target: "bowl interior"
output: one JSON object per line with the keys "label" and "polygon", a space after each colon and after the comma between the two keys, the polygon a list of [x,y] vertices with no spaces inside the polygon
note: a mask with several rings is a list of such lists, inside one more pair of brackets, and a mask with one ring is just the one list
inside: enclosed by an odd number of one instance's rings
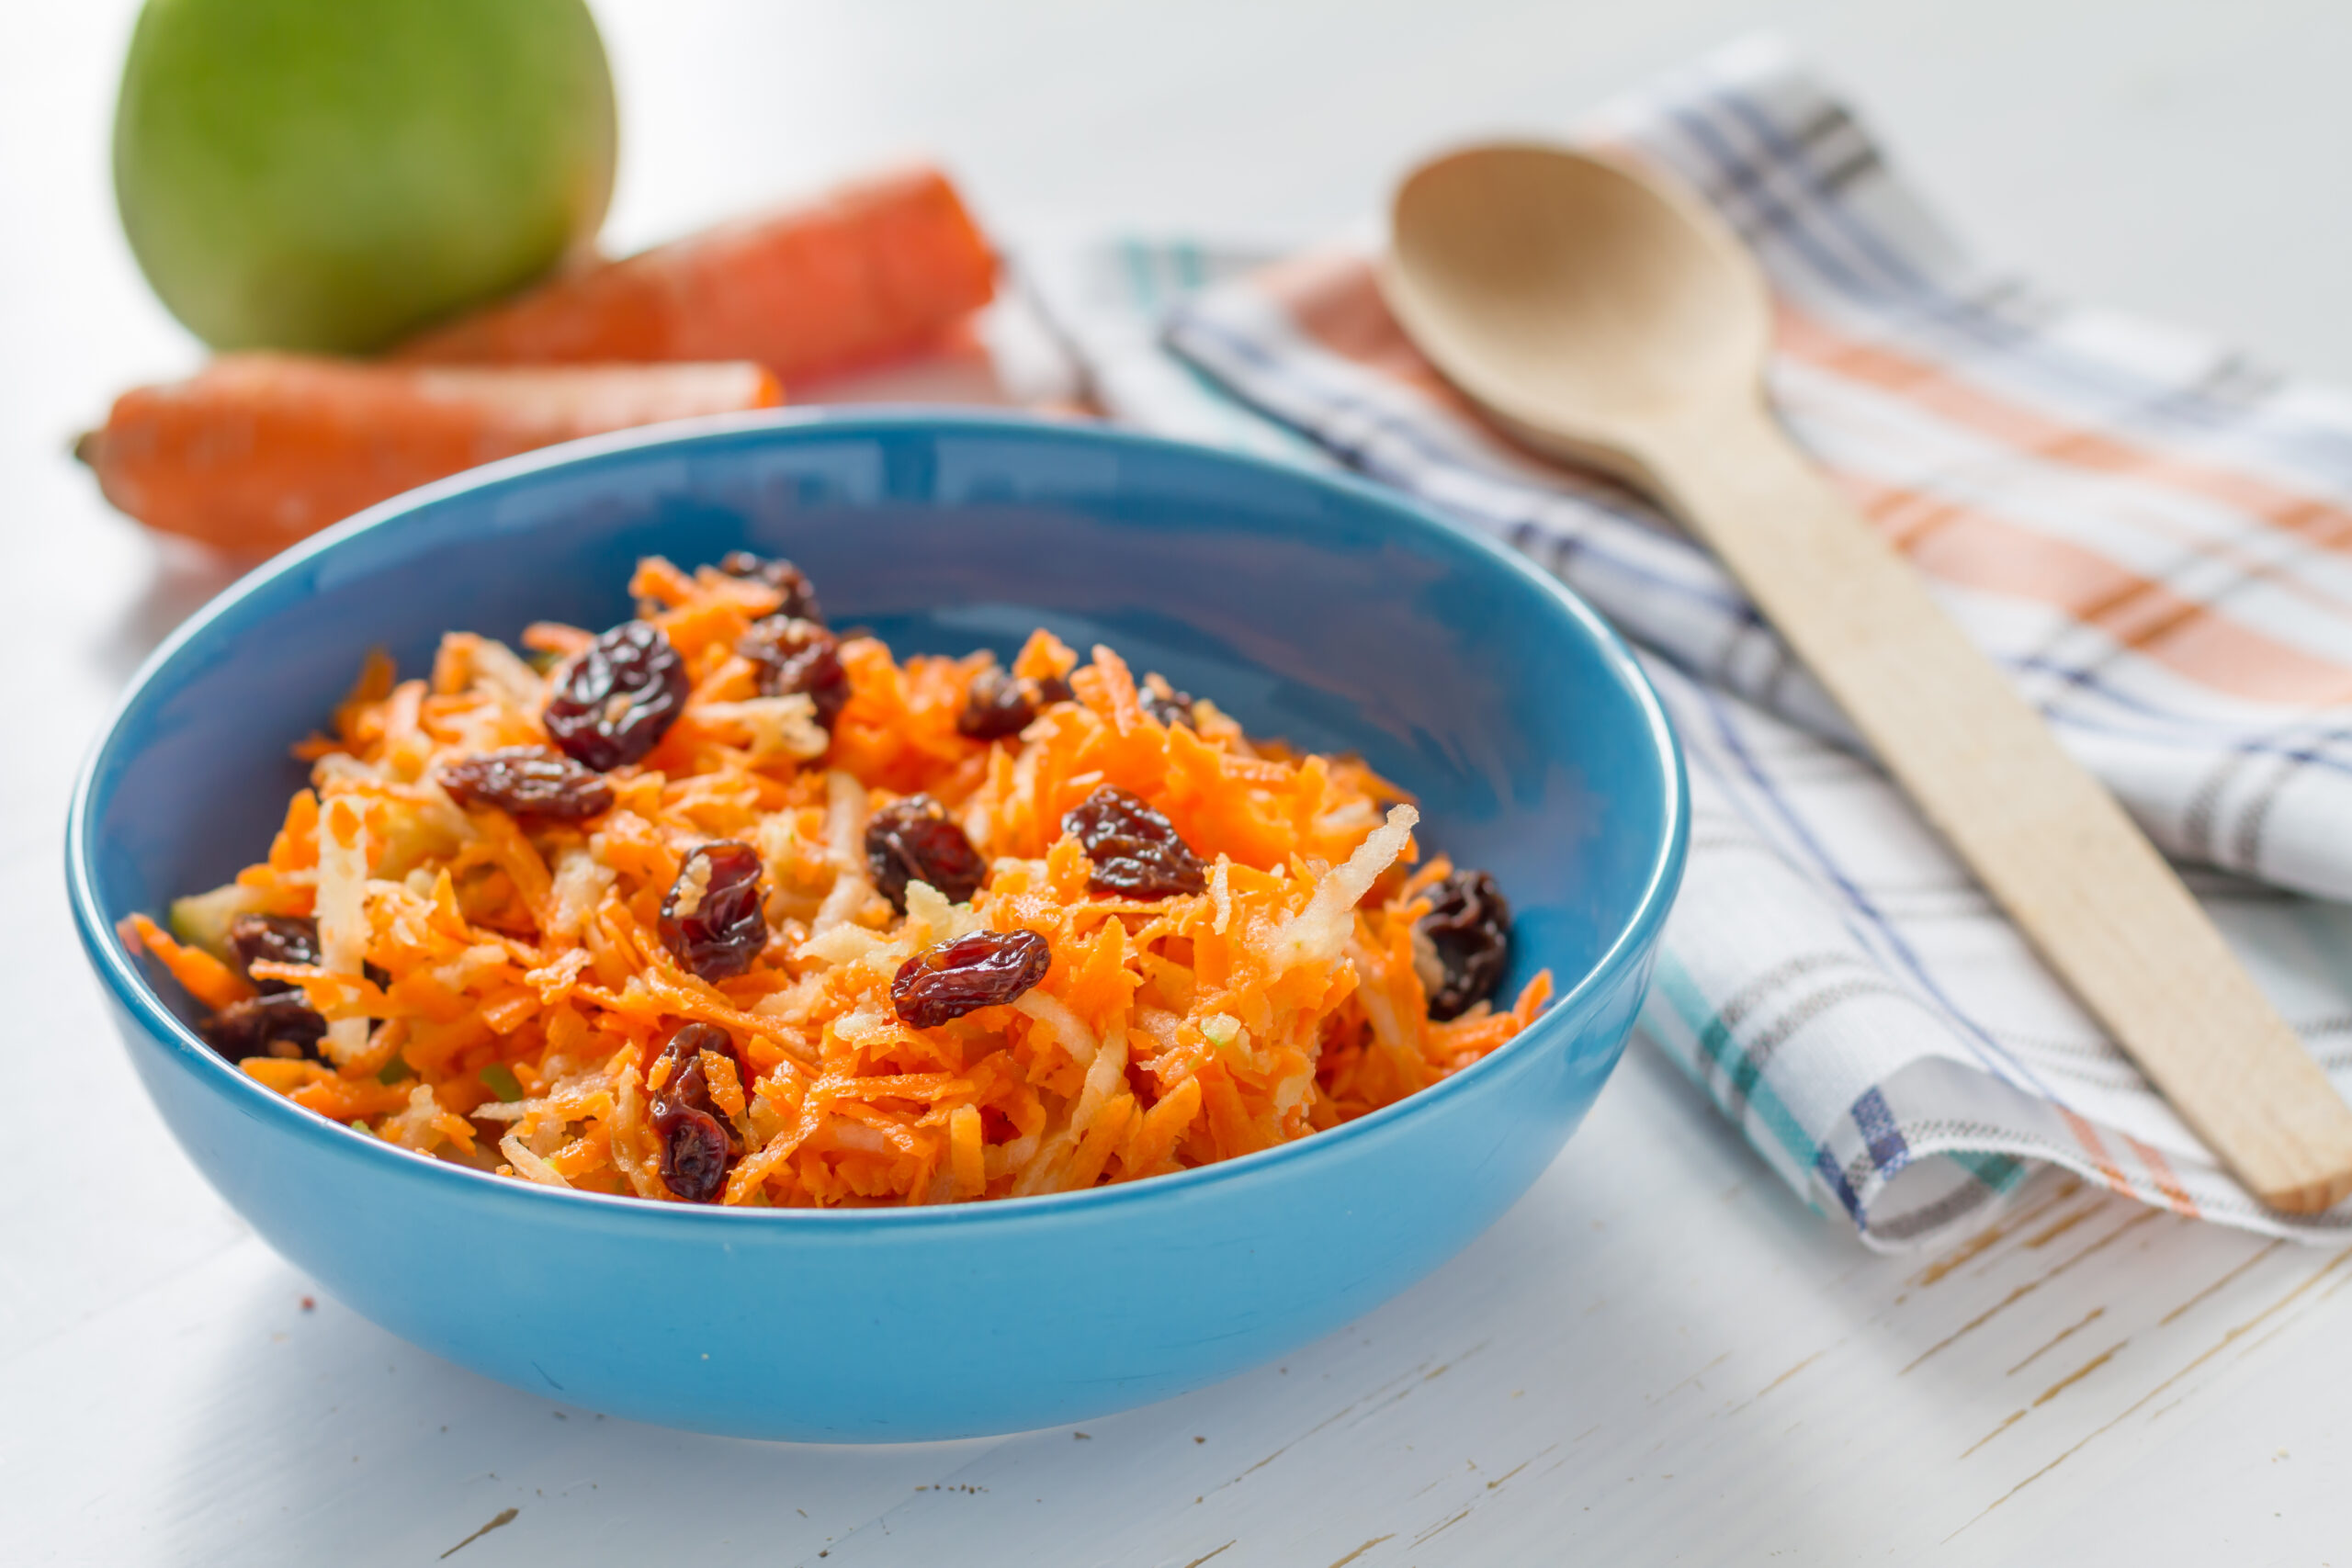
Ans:
{"label": "bowl interior", "polygon": [[[1542,965],[1570,987],[1623,935],[1669,863],[1679,798],[1662,717],[1621,647],[1555,584],[1492,546],[1432,524],[1366,489],[1141,437],[1027,422],[957,416],[772,417],[689,435],[625,438],[514,463],[335,531],[233,591],[179,634],[135,691],[95,761],[82,806],[85,914],[108,921],[220,883],[261,854],[303,772],[288,749],[324,721],[372,646],[388,649],[405,674],[424,673],[445,628],[514,638],[529,621],[549,618],[600,628],[631,613],[625,584],[638,558],[659,553],[689,567],[741,547],[792,558],[810,574],[835,626],[871,628],[899,652],[1012,651],[1040,624],[1082,651],[1097,641],[1231,712],[1251,730],[1316,750],[1355,750],[1420,800],[1423,846],[1497,874],[1518,916],[1511,988]],[[175,987],[153,987],[187,1017]]]}

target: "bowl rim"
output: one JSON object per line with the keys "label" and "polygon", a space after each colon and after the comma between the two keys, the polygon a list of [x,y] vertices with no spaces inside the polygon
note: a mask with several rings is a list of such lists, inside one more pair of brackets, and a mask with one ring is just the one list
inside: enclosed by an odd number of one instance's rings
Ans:
{"label": "bowl rim", "polygon": [[[1687,853],[1690,802],[1682,750],[1659,697],[1623,637],[1582,598],[1519,553],[1408,497],[1348,473],[1319,470],[1231,449],[1034,414],[915,404],[765,410],[677,421],[577,439],[486,464],[380,502],[260,563],[198,608],[161,641],[119,694],[82,761],[69,803],[64,862],[70,907],[87,958],[117,1005],[167,1050],[185,1058],[207,1089],[334,1156],[388,1160],[387,1174],[457,1185],[451,1196],[558,1204],[546,1217],[604,1218],[613,1223],[700,1224],[828,1231],[1016,1224],[1047,1215],[1160,1201],[1269,1176],[1283,1167],[1380,1134],[1416,1112],[1474,1089],[1516,1058],[1543,1048],[1576,1011],[1647,953],[1679,891]],[[356,1140],[348,1129],[267,1089],[212,1050],[167,1006],[103,915],[92,866],[100,773],[118,752],[124,721],[187,647],[263,590],[355,538],[452,499],[613,457],[757,433],[854,436],[866,431],[1021,436],[1148,452],[1227,465],[1287,483],[1329,490],[1408,529],[1435,535],[1532,587],[1589,637],[1641,715],[1665,775],[1664,831],[1635,908],[1598,959],[1521,1033],[1470,1066],[1365,1116],[1270,1149],[1172,1174],[1076,1191],[957,1203],[875,1208],[791,1209],[668,1203],[514,1180],[374,1139]]]}

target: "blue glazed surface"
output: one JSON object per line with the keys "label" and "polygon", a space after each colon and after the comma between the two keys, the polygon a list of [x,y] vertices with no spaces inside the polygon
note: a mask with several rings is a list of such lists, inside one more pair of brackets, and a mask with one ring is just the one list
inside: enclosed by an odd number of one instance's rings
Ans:
{"label": "blue glazed surface", "polygon": [[[584,443],[466,475],[356,518],[249,577],[182,629],[138,677],[85,770],[69,819],[68,880],[79,931],[143,1083],[197,1166],[267,1240],[332,1292],[395,1334],[486,1375],[596,1410],[707,1432],[808,1440],[902,1440],[1003,1432],[1080,1419],[1182,1393],[1278,1356],[1368,1310],[1454,1255],[1525,1190],[1578,1123],[1620,1055],[1682,865],[1686,811],[1679,755],[1654,696],[1621,645],[1578,601],[1508,553],[1366,487],[1133,435],[1012,419],[912,412],[829,417],[779,413]],[[870,626],[901,652],[1011,651],[1039,623],[1081,649],[1099,639],[1266,732],[1317,749],[1354,750],[1419,797],[1422,842],[1496,873],[1519,914],[1510,987],[1548,965],[1565,994],[1537,1024],[1487,1061],[1396,1107],[1279,1150],[1171,1178],[1078,1194],[943,1209],[819,1213],[702,1210],[553,1191],[425,1159],[347,1132],[263,1089],[199,1043],[176,989],[123,953],[113,923],[221,881],[262,852],[300,773],[286,749],[322,721],[372,645],[421,670],[445,628],[513,637],[534,618],[602,626],[628,615],[628,570],[647,552],[697,564],[736,547],[787,555],[808,570],[836,626]]]}

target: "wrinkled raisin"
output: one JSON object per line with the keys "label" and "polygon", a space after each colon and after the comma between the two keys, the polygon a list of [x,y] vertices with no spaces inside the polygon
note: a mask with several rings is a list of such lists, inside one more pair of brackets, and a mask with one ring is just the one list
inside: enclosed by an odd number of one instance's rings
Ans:
{"label": "wrinkled raisin", "polygon": [[662,940],[682,966],[708,982],[741,974],[765,946],[769,932],[762,908],[761,862],[757,852],[748,844],[724,840],[699,847],[687,856],[662,907],[659,928]]}
{"label": "wrinkled raisin", "polygon": [[1035,717],[1036,707],[1035,692],[1023,688],[1023,682],[993,665],[977,674],[967,689],[966,704],[957,717],[957,731],[973,739],[991,740],[1018,734]]}
{"label": "wrinkled raisin", "polygon": [[1484,871],[1457,870],[1429,890],[1431,908],[1417,924],[1417,930],[1429,940],[1442,967],[1442,982],[1429,998],[1429,1017],[1441,1021],[1458,1017],[1475,1004],[1493,995],[1508,964],[1511,917],[1510,908],[1492,876]]}
{"label": "wrinkled raisin", "polygon": [[547,747],[519,747],[494,750],[442,766],[435,774],[443,788],[461,805],[486,804],[514,814],[576,821],[609,810],[615,797],[610,784],[597,773]]}
{"label": "wrinkled raisin", "polygon": [[933,1028],[981,1008],[1011,1002],[1039,984],[1050,967],[1052,953],[1047,939],[1035,931],[1021,929],[1007,932],[985,931],[934,946],[908,959],[896,973],[891,988],[895,1008],[901,1020],[915,1028]]}
{"label": "wrinkled raisin", "polygon": [[760,692],[768,697],[803,693],[811,698],[817,723],[830,733],[852,693],[851,682],[840,659],[836,638],[817,621],[777,615],[756,622],[737,644],[737,652],[755,663]]}
{"label": "wrinkled raisin", "polygon": [[761,582],[776,589],[785,595],[776,614],[787,618],[806,620],[821,626],[826,623],[808,577],[788,559],[764,558],[747,551],[733,551],[721,559],[718,570],[729,576]]}
{"label": "wrinkled raisin", "polygon": [[1146,686],[1138,694],[1139,705],[1144,713],[1164,727],[1195,728],[1194,698],[1190,694],[1174,689],[1159,677],[1148,677]]}
{"label": "wrinkled raisin", "polygon": [[957,730],[972,739],[993,740],[1020,734],[1045,705],[1072,700],[1072,690],[1062,677],[1052,674],[1041,680],[1015,676],[992,665],[978,673],[967,689],[966,705],[957,716]]}
{"label": "wrinkled raisin", "polygon": [[665,1186],[677,1197],[694,1202],[714,1202],[722,1191],[729,1160],[740,1152],[735,1133],[713,1100],[700,1054],[707,1050],[727,1057],[735,1066],[739,1084],[748,1089],[751,1081],[736,1046],[727,1032],[709,1024],[690,1021],[669,1036],[655,1059],[669,1058],[673,1069],[650,1103],[650,1122],[661,1141],[660,1173]]}
{"label": "wrinkled raisin", "polygon": [[728,1167],[729,1144],[722,1122],[709,1113],[685,1106],[673,1106],[653,1114],[652,1124],[662,1143],[658,1171],[668,1190],[686,1201],[704,1203],[717,1202],[724,1189]]}
{"label": "wrinkled raisin", "polygon": [[707,1051],[727,1058],[735,1067],[739,1084],[748,1092],[752,1081],[741,1054],[728,1032],[714,1025],[698,1021],[683,1024],[665,1040],[654,1059],[670,1058],[674,1064],[672,1077],[667,1080],[663,1092],[674,1098],[682,1095],[686,1102],[716,1114],[716,1106],[708,1098],[707,1081],[700,1062],[701,1053]]}
{"label": "wrinkled raisin", "polygon": [[988,867],[961,828],[950,818],[943,807],[929,795],[918,794],[873,813],[865,838],[871,881],[897,912],[905,913],[907,885],[911,881],[924,881],[954,904],[967,901],[984,880]]}
{"label": "wrinkled raisin", "polygon": [[1091,891],[1144,899],[1204,892],[1207,883],[1205,866],[1166,817],[1129,792],[1103,784],[1063,818],[1063,830],[1078,838],[1092,863],[1088,885]]}
{"label": "wrinkled raisin", "polygon": [[233,917],[228,929],[228,941],[239,970],[266,995],[288,992],[297,989],[289,981],[253,976],[251,966],[261,962],[309,965],[318,964],[321,957],[316,921],[309,918],[245,913]]}
{"label": "wrinkled raisin", "polygon": [[201,1027],[206,1039],[223,1056],[233,1063],[258,1055],[295,1058],[315,1057],[317,1045],[326,1032],[326,1022],[299,990],[277,990],[242,1000],[221,1010]]}
{"label": "wrinkled raisin", "polygon": [[599,773],[637,761],[651,750],[681,713],[690,689],[684,664],[661,628],[644,621],[630,621],[605,631],[560,668],[542,720],[553,740],[573,760]]}

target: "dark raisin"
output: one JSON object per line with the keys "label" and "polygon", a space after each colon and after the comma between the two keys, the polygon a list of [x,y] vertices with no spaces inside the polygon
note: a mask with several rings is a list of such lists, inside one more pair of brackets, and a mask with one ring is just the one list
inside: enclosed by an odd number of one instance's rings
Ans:
{"label": "dark raisin", "polygon": [[895,974],[891,995],[899,1018],[914,1028],[933,1028],[981,1008],[1012,1002],[1039,983],[1049,970],[1052,956],[1049,942],[1037,931],[1023,929],[1008,932],[980,931],[931,948],[907,960]]}
{"label": "dark raisin", "polygon": [[740,1051],[727,1031],[705,1022],[688,1022],[679,1027],[663,1043],[654,1059],[671,1058],[675,1065],[672,1077],[666,1081],[663,1093],[716,1114],[715,1103],[708,1097],[707,1080],[700,1063],[701,1053],[708,1051],[729,1059],[735,1068],[739,1083],[748,1093],[752,1080]]}
{"label": "dark raisin", "polygon": [[737,645],[737,652],[756,664],[759,691],[767,696],[804,694],[811,698],[817,722],[830,733],[852,693],[851,682],[839,656],[837,639],[817,621],[778,615],[757,621]]}
{"label": "dark raisin", "polygon": [[979,671],[967,688],[966,703],[957,718],[957,731],[973,739],[992,740],[1018,734],[1035,716],[1036,709],[1034,692],[1024,689],[1022,682],[1001,669],[993,666]]}
{"label": "dark raisin", "polygon": [[789,560],[762,557],[747,551],[729,552],[719,563],[719,570],[729,576],[763,582],[781,592],[785,597],[776,613],[786,617],[806,620],[821,626],[826,623],[808,577]]}
{"label": "dark raisin", "polygon": [[1139,695],[1139,705],[1144,713],[1166,728],[1182,727],[1195,729],[1194,699],[1191,694],[1174,689],[1160,678],[1151,677]]}
{"label": "dark raisin", "polygon": [[675,1196],[692,1202],[715,1202],[723,1189],[729,1160],[740,1152],[733,1129],[713,1100],[700,1054],[707,1050],[727,1057],[734,1066],[740,1085],[748,1089],[751,1081],[736,1046],[727,1032],[709,1024],[691,1021],[673,1032],[655,1057],[672,1061],[672,1071],[650,1101],[650,1121],[662,1146],[658,1168],[664,1183]]}
{"label": "dark raisin", "polygon": [[316,920],[309,918],[265,915],[249,913],[234,916],[228,929],[228,942],[235,958],[236,967],[266,995],[292,991],[298,988],[287,980],[252,976],[251,966],[259,962],[310,965],[320,963]]}
{"label": "dark raisin", "polygon": [[606,631],[561,667],[542,719],[552,739],[573,760],[599,773],[637,761],[651,750],[682,711],[690,689],[684,663],[659,627],[643,621],[629,621]]}
{"label": "dark raisin", "polygon": [[957,719],[958,731],[972,739],[993,740],[1019,735],[1045,706],[1074,698],[1068,682],[1057,674],[1039,680],[1015,676],[992,665],[979,672],[968,686],[966,704]]}
{"label": "dark raisin", "polygon": [[258,1055],[297,1058],[316,1056],[316,1048],[326,1031],[326,1022],[298,990],[277,990],[233,1003],[215,1015],[201,1027],[205,1037],[222,1056],[233,1062]]}
{"label": "dark raisin", "polygon": [[906,912],[906,887],[910,881],[924,881],[954,904],[967,901],[984,881],[988,867],[965,832],[930,795],[918,794],[874,812],[865,833],[865,847],[871,881],[899,913]]}
{"label": "dark raisin", "polygon": [[716,841],[690,852],[662,906],[659,928],[663,943],[684,968],[708,982],[743,973],[764,947],[769,934],[762,907],[761,860],[752,846],[736,841]]}
{"label": "dark raisin", "polygon": [[1132,793],[1104,784],[1063,818],[1063,830],[1078,838],[1092,863],[1088,885],[1091,891],[1144,899],[1204,892],[1207,885],[1206,867],[1165,817]]}
{"label": "dark raisin", "polygon": [[1492,876],[1484,871],[1457,870],[1430,889],[1430,911],[1417,923],[1417,930],[1429,940],[1442,967],[1443,980],[1429,998],[1429,1017],[1441,1021],[1454,1019],[1496,991],[1508,963],[1511,918],[1510,908]]}
{"label": "dark raisin", "polygon": [[599,774],[549,748],[520,747],[494,750],[444,765],[435,774],[444,790],[463,805],[485,804],[511,813],[567,820],[581,820],[607,811],[615,800],[611,785]]}
{"label": "dark raisin", "polygon": [[716,1202],[723,1191],[728,1168],[729,1142],[723,1124],[710,1113],[680,1104],[655,1111],[650,1121],[662,1145],[658,1169],[664,1185],[676,1196],[690,1202]]}
{"label": "dark raisin", "polygon": [[727,1123],[712,1095],[701,1055],[707,1051],[726,1058],[734,1067],[739,1086],[748,1093],[752,1081],[741,1055],[726,1031],[707,1023],[690,1022],[675,1030],[656,1054],[654,1061],[670,1060],[673,1067],[653,1100],[657,1108],[664,1102],[702,1111]]}

